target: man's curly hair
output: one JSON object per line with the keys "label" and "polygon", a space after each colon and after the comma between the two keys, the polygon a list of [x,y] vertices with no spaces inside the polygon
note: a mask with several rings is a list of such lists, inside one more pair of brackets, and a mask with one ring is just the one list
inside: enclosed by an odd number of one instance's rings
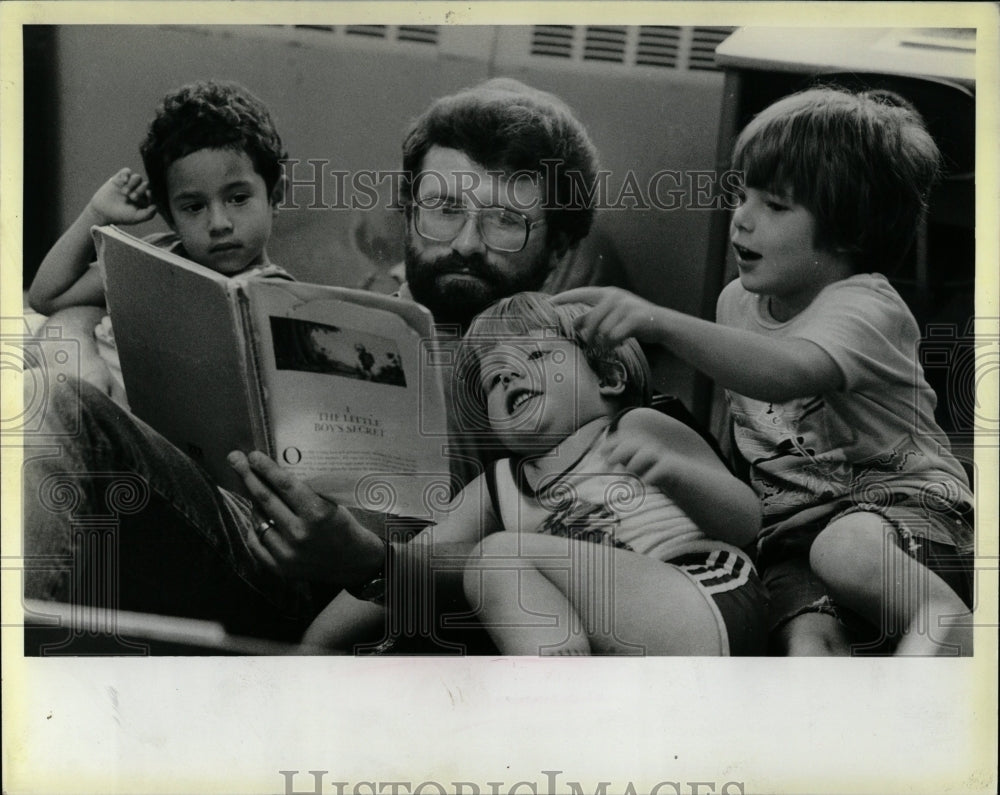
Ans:
{"label": "man's curly hair", "polygon": [[425,156],[432,147],[452,148],[465,153],[472,161],[489,170],[499,170],[508,175],[525,171],[542,177],[543,205],[546,215],[548,244],[573,245],[588,235],[595,215],[592,199],[598,172],[598,153],[585,128],[566,103],[554,95],[510,78],[493,78],[477,85],[438,99],[410,125],[403,142],[403,177],[400,184],[400,201],[407,210],[414,200]]}
{"label": "man's curly hair", "polygon": [[245,152],[264,181],[270,196],[281,176],[282,162],[288,157],[269,112],[262,102],[244,87],[234,82],[207,80],[185,85],[167,94],[156,111],[140,149],[153,200],[162,216],[172,225],[173,221],[169,206],[166,174],[170,165],[182,157],[205,148],[219,148]]}

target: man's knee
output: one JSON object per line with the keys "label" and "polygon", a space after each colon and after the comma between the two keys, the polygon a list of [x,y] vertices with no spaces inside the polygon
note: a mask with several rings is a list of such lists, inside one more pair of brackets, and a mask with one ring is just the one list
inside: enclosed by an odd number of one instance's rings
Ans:
{"label": "man's knee", "polygon": [[118,423],[125,412],[104,391],[83,380],[70,376],[62,380],[45,385],[31,384],[25,379],[24,391],[25,407],[34,406],[43,413],[33,436],[71,437],[79,435],[88,424],[104,419]]}

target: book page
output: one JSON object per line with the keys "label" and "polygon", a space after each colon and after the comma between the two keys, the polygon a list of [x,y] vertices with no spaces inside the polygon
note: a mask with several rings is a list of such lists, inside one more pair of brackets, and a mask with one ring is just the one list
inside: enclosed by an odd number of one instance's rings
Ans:
{"label": "book page", "polygon": [[432,328],[429,314],[413,303],[385,296],[375,301],[370,293],[316,285],[258,280],[246,285],[258,370],[273,456],[282,465],[308,481],[319,493],[339,503],[378,512],[427,518],[448,488],[448,461],[442,454],[446,426],[442,371],[428,366]]}

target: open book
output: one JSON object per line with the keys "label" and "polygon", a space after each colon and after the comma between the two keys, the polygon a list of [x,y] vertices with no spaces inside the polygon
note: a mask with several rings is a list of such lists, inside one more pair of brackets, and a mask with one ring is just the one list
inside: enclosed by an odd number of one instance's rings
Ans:
{"label": "open book", "polygon": [[443,371],[434,358],[431,313],[415,302],[364,291],[264,278],[231,279],[109,226],[93,229],[131,411],[204,467],[220,486],[243,492],[242,483],[225,461],[229,451],[260,449],[310,483],[321,494],[345,506],[425,518],[448,486],[448,462],[442,451],[447,439]]}

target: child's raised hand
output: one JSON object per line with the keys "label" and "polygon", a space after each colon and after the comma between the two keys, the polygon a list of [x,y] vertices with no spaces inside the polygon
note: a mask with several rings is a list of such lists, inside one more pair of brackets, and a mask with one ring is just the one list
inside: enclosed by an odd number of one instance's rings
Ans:
{"label": "child's raised hand", "polygon": [[660,342],[662,321],[658,319],[664,309],[623,289],[612,287],[580,287],[552,296],[555,304],[580,303],[590,304],[594,308],[576,320],[577,329],[588,342],[615,346],[630,336],[644,342]]}
{"label": "child's raised hand", "polygon": [[126,167],[121,169],[98,189],[87,206],[101,224],[113,223],[130,225],[149,220],[156,214],[156,207],[152,203],[147,181],[144,176]]}

